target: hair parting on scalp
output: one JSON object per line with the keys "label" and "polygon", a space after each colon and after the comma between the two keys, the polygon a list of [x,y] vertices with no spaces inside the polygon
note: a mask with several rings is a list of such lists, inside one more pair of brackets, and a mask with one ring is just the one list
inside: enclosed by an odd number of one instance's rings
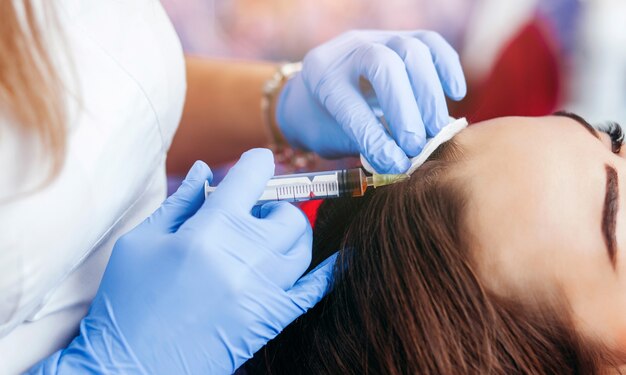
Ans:
{"label": "hair parting on scalp", "polygon": [[555,374],[599,374],[610,361],[605,351],[579,336],[575,330],[567,306],[561,302],[534,308],[524,301],[497,295],[486,288],[481,280],[473,251],[466,223],[473,218],[466,211],[469,195],[460,170],[464,161],[464,151],[452,140],[442,145],[408,180],[374,190],[361,199],[326,200],[320,207],[314,230],[313,267],[340,248],[333,290],[316,306],[297,320],[259,352],[246,368],[248,374]]}

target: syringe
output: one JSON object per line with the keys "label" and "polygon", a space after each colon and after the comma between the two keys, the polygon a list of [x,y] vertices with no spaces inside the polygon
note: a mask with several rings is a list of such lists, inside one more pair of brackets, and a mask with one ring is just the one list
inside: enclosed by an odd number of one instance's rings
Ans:
{"label": "syringe", "polygon": [[[364,195],[368,187],[378,187],[405,180],[410,176],[403,174],[375,174],[371,176],[366,176],[361,168],[306,173],[276,176],[269,180],[263,193],[257,202],[257,205],[272,201],[278,201],[299,202],[311,200],[344,197],[358,197]],[[208,182],[205,182],[205,199],[218,187],[209,186]]]}

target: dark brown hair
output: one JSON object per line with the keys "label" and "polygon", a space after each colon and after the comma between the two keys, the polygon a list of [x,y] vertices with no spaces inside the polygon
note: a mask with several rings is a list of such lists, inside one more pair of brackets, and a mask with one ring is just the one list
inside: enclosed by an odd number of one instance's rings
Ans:
{"label": "dark brown hair", "polygon": [[296,374],[599,374],[606,361],[602,352],[579,336],[574,329],[565,304],[535,308],[521,301],[499,297],[485,288],[476,270],[471,252],[465,223],[470,219],[465,209],[467,196],[462,179],[454,170],[461,156],[457,145],[449,141],[405,182],[377,189],[360,199],[328,200],[319,209],[314,234],[314,266],[340,248],[333,291],[318,305],[296,321],[258,353],[247,366],[247,373]]}

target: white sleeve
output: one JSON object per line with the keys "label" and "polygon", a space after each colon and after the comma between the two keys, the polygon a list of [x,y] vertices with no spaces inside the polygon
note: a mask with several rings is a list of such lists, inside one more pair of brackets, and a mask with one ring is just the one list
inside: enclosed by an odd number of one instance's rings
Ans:
{"label": "white sleeve", "polygon": [[45,168],[45,158],[36,164],[37,152],[41,152],[41,148],[33,138],[20,131],[19,127],[10,121],[7,116],[0,116],[0,338],[14,327],[19,319],[20,306],[26,303],[24,278],[25,272],[21,250],[23,239],[21,231],[16,228],[15,215],[19,215],[19,202],[28,191],[33,191],[44,182]]}
{"label": "white sleeve", "polygon": [[[22,293],[23,281],[23,273],[22,262],[19,252],[15,250],[20,247],[17,243],[18,239],[13,236],[4,229],[0,233],[0,337],[4,336],[12,327],[11,322],[15,321],[17,311],[19,310],[20,301]],[[0,221],[3,225],[4,217]]]}

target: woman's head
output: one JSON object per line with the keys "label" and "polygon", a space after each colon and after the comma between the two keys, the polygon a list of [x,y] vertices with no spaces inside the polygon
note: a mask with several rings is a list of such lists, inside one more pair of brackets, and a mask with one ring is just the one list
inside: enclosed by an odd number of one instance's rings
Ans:
{"label": "woman's head", "polygon": [[603,135],[598,139],[569,117],[504,118],[474,125],[443,146],[408,181],[372,191],[363,199],[327,201],[319,209],[314,238],[314,264],[341,248],[334,290],[321,303],[287,329],[263,351],[257,355],[256,368],[277,373],[303,372],[318,373],[592,373],[613,363],[619,353],[621,336],[608,330],[626,326],[611,309],[619,309],[626,298],[626,286],[619,281],[619,256],[614,269],[608,257],[602,227],[607,177],[605,163],[618,169],[619,160]]}
{"label": "woman's head", "polygon": [[467,228],[472,237],[469,242],[482,280],[488,289],[503,297],[535,298],[540,305],[561,295],[572,312],[572,322],[585,337],[604,343],[616,352],[626,347],[626,267],[619,252],[626,247],[624,211],[619,204],[626,181],[626,163],[619,147],[613,147],[609,135],[591,129],[582,119],[565,116],[549,116],[540,118],[503,118],[481,123],[462,134],[456,141],[466,150],[467,161],[461,171],[469,195],[467,210]]}

